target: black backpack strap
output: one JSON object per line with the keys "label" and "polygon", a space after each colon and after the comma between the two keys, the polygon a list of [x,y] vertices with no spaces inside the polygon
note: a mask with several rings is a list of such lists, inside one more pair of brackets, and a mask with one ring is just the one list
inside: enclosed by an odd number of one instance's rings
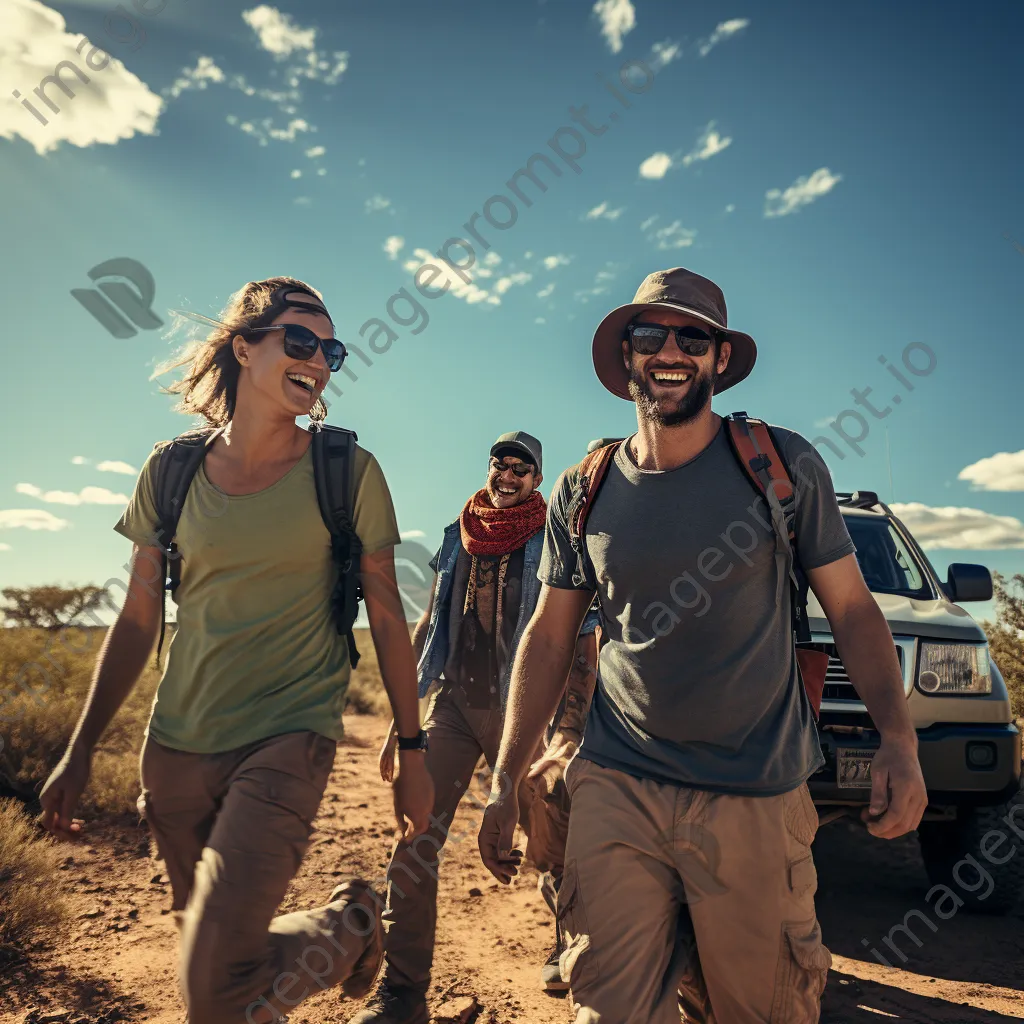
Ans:
{"label": "black backpack strap", "polygon": [[356,432],[324,424],[313,431],[312,456],[317,496],[322,518],[331,536],[332,558],[338,574],[331,600],[338,633],[345,636],[348,643],[351,668],[356,668],[360,657],[352,630],[358,614],[358,605],[363,597],[359,573],[362,546],[352,523],[354,504],[354,471]]}
{"label": "black backpack strap", "polygon": [[190,485],[209,448],[222,433],[224,428],[200,428],[181,435],[172,441],[155,446],[162,451],[157,465],[154,489],[154,498],[157,517],[156,538],[161,549],[163,582],[161,597],[161,624],[156,656],[158,665],[165,633],[166,595],[170,593],[172,600],[176,600],[176,593],[180,580],[180,556],[174,539],[181,514]]}

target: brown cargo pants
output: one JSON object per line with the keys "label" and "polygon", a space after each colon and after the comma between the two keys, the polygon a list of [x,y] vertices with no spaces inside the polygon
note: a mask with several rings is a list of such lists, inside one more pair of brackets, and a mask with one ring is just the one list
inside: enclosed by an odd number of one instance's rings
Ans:
{"label": "brown cargo pants", "polygon": [[141,757],[142,795],[139,802],[169,876],[175,913],[180,924],[180,980],[191,1024],[261,1024],[279,1019],[308,996],[346,981],[366,948],[379,937],[379,909],[360,883],[348,886],[336,902],[315,910],[274,916],[306,852],[311,829],[334,761],[336,742],[311,731],[283,734],[229,752],[205,755],[173,750],[147,738]]}
{"label": "brown cargo pants", "polygon": [[[476,832],[468,823],[458,830],[451,828],[460,802],[469,792],[481,754],[489,766],[494,766],[502,736],[503,714],[499,708],[488,710],[467,707],[461,691],[442,682],[431,700],[424,728],[428,734],[427,767],[435,785],[435,802],[428,830],[410,843],[398,842],[387,871],[388,897],[383,919],[385,927],[386,979],[391,985],[409,986],[424,992],[429,988],[436,933],[439,866],[446,843],[464,841],[476,848]],[[520,824],[527,827],[531,794],[525,786],[520,788]],[[488,798],[485,793],[469,795],[472,808],[482,811]]]}
{"label": "brown cargo pants", "polygon": [[819,821],[806,785],[776,797],[740,797],[656,783],[599,766],[578,756],[570,763],[566,779],[572,802],[565,870],[558,897],[558,914],[568,942],[561,963],[563,977],[570,982],[577,1024],[679,1024],[680,1020],[702,1024],[811,1024],[819,1020],[820,999],[832,957],[822,943],[814,908],[816,877],[810,847]]}

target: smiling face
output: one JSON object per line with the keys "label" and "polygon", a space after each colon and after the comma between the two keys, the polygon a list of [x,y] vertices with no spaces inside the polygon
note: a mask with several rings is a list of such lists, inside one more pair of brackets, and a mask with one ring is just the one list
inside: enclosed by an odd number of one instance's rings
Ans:
{"label": "smiling face", "polygon": [[[247,339],[237,334],[232,342],[235,355],[243,369],[239,382],[239,401],[255,401],[293,418],[308,414],[326,386],[330,374],[320,346],[308,360],[297,360],[284,352],[284,330],[250,334]],[[333,324],[327,315],[290,307],[276,317],[271,324],[296,324],[308,328],[321,338],[334,337]]]}
{"label": "smiling face", "polygon": [[508,467],[524,465],[524,454],[519,454],[490,459],[485,485],[485,489],[492,505],[496,508],[511,508],[527,500],[542,481],[542,475],[531,466],[531,472],[520,478]]}
{"label": "smiling face", "polygon": [[[634,352],[628,338],[622,342],[623,358],[629,373],[629,392],[635,403],[640,417],[665,426],[671,426],[687,422],[699,416],[710,403],[717,375],[727,367],[732,345],[726,341],[710,346],[706,354],[698,357],[682,353],[673,334],[666,341],[661,350],[653,355],[647,356]],[[634,321],[676,327],[692,326],[713,334],[711,326],[696,317],[662,307],[650,307],[636,316]]]}

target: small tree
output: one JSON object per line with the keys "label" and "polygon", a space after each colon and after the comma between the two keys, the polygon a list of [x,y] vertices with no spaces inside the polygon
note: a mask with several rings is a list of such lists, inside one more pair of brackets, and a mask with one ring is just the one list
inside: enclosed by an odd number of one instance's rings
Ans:
{"label": "small tree", "polygon": [[73,624],[79,616],[98,607],[107,593],[105,588],[92,585],[67,588],[54,585],[25,588],[5,588],[1,594],[8,603],[0,611],[8,622],[16,626],[44,628],[54,630]]}
{"label": "small tree", "polygon": [[996,610],[996,621],[982,623],[989,640],[991,654],[1005,680],[1010,696],[1013,712],[1016,717],[1024,717],[1024,574],[1015,574],[1010,582],[997,572],[993,576]]}

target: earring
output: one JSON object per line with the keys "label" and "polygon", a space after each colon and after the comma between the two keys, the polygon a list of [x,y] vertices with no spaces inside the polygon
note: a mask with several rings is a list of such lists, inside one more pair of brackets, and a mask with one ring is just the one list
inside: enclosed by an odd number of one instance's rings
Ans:
{"label": "earring", "polygon": [[308,414],[311,428],[316,431],[320,430],[326,418],[327,412],[327,406],[319,396]]}

